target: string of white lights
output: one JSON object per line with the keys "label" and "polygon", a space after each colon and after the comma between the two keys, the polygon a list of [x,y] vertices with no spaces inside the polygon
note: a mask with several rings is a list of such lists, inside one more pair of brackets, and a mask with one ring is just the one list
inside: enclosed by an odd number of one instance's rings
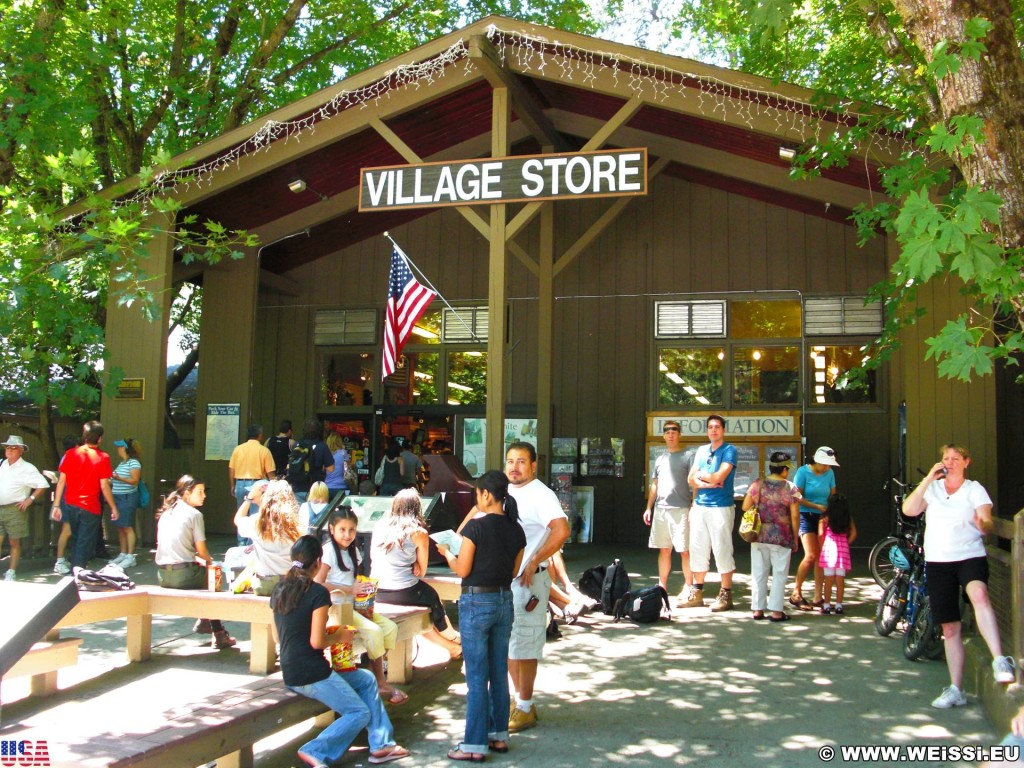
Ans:
{"label": "string of white lights", "polygon": [[[848,121],[855,121],[868,115],[851,108],[825,109],[782,92],[740,86],[709,74],[655,64],[617,52],[592,50],[513,30],[503,30],[491,24],[485,34],[495,46],[503,63],[511,62],[516,69],[546,75],[554,68],[559,79],[594,88],[601,78],[609,78],[622,92],[663,103],[676,94],[695,99],[698,111],[710,117],[739,121],[753,129],[757,120],[768,120],[778,134],[803,141],[820,141],[826,133],[843,129]],[[267,120],[248,138],[218,156],[181,169],[162,172],[156,178],[156,183],[140,190],[130,201],[144,204],[156,194],[165,194],[173,188],[186,190],[211,184],[218,171],[240,164],[245,157],[269,150],[278,141],[297,141],[314,133],[318,124],[353,108],[363,108],[390,98],[397,90],[427,86],[446,76],[457,62],[465,59],[464,77],[476,73],[464,40],[460,39],[446,50],[426,61],[400,65],[370,84],[351,90],[343,90],[308,115],[288,121]],[[900,151],[906,148],[901,136],[875,134],[871,136],[872,147]]]}

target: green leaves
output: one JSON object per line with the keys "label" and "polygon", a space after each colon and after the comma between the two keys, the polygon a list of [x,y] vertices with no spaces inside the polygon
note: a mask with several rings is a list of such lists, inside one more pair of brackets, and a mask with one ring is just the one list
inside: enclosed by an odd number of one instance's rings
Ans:
{"label": "green leaves", "polygon": [[935,358],[938,362],[938,370],[941,376],[969,382],[973,375],[987,375],[993,371],[995,354],[993,348],[983,345],[986,334],[985,329],[977,326],[969,326],[967,316],[961,316],[946,323],[937,336],[925,340],[928,347],[925,359]]}

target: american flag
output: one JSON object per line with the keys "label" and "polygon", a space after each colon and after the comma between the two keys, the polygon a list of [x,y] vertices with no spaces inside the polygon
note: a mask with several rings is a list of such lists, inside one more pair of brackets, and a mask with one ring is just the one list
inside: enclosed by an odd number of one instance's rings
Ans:
{"label": "american flag", "polygon": [[389,286],[384,332],[383,365],[382,377],[386,378],[396,370],[399,357],[413,327],[435,297],[435,293],[421,285],[415,278],[407,264],[403,253],[395,246],[393,250],[390,269]]}

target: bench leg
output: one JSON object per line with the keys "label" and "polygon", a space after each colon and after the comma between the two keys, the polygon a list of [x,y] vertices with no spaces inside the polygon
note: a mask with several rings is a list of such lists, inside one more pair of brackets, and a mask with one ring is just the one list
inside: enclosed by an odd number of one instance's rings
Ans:
{"label": "bench leg", "polygon": [[270,625],[253,622],[251,626],[251,637],[250,670],[253,674],[266,675],[273,673],[276,667],[276,647]]}
{"label": "bench leg", "polygon": [[49,696],[57,691],[57,670],[51,671],[31,676],[30,681],[30,691],[32,696]]}
{"label": "bench leg", "polygon": [[252,746],[249,745],[236,752],[218,758],[216,762],[217,768],[253,768],[254,764],[254,755]]}
{"label": "bench leg", "polygon": [[387,679],[389,683],[400,684],[408,683],[411,679],[412,675],[413,647],[413,639],[397,641],[395,648],[388,652]]}
{"label": "bench leg", "polygon": [[139,662],[148,660],[151,656],[152,642],[152,614],[127,616],[127,651],[130,662]]}

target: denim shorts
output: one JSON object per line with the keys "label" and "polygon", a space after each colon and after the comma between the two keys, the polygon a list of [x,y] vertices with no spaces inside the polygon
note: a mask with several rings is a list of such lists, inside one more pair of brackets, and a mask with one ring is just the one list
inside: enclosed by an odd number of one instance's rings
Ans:
{"label": "denim shorts", "polygon": [[139,491],[136,489],[124,494],[114,494],[113,497],[118,513],[118,519],[112,522],[116,527],[123,528],[130,528],[134,526],[135,514],[139,500]]}
{"label": "denim shorts", "polygon": [[800,520],[799,531],[799,535],[802,536],[809,533],[818,534],[818,530],[820,518],[820,513],[800,510],[799,514]]}

